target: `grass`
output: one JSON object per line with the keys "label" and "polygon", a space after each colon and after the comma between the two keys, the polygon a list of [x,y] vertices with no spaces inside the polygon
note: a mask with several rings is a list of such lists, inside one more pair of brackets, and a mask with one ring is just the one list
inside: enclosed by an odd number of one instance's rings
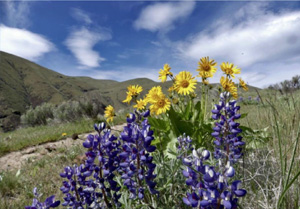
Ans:
{"label": "grass", "polygon": [[244,182],[248,188],[249,193],[244,200],[243,208],[293,208],[298,209],[300,205],[300,183],[299,179],[300,171],[299,165],[300,161],[300,153],[299,149],[300,107],[300,91],[287,95],[275,94],[275,91],[265,91],[262,97],[264,104],[242,106],[241,111],[248,112],[248,116],[241,121],[241,123],[248,126],[257,129],[266,128],[266,134],[272,138],[264,146],[254,149],[247,153],[244,159],[243,175]]}
{"label": "grass", "polygon": [[14,151],[20,150],[30,146],[41,144],[46,142],[57,141],[63,138],[62,133],[67,133],[67,136],[71,137],[73,133],[83,133],[92,131],[93,125],[93,121],[85,119],[77,122],[58,124],[59,125],[43,126],[22,128],[12,132],[6,133],[0,135],[1,139],[0,140],[0,157],[7,153]]}
{"label": "grass", "polygon": [[[62,133],[67,133],[66,137],[71,137],[75,133],[80,134],[94,131],[93,126],[95,121],[91,119],[81,119],[81,120],[74,122],[57,124],[42,126],[23,128],[21,128],[12,132],[4,133],[0,134],[0,157],[4,155],[9,152],[16,151],[32,146],[42,144],[47,142],[51,142],[60,140],[63,138]],[[124,123],[126,116],[125,111],[120,111],[119,116],[114,119],[114,124],[119,124]],[[97,122],[103,121],[105,119],[101,118]]]}
{"label": "grass", "polygon": [[32,191],[35,186],[37,187],[41,194],[43,194],[42,199],[44,199],[52,194],[57,194],[57,199],[62,199],[62,194],[59,189],[61,185],[61,179],[58,173],[63,171],[63,167],[65,166],[74,164],[76,157],[82,154],[84,150],[82,146],[75,146],[73,147],[63,149],[65,150],[60,150],[56,151],[53,156],[45,156],[41,159],[37,161],[34,159],[30,159],[26,164],[20,171],[20,175],[16,177],[16,172],[7,172],[0,174],[2,176],[2,180],[0,182],[0,209],[5,209],[12,208],[16,209],[20,208],[24,208],[25,205],[31,205],[32,199],[33,198]]}

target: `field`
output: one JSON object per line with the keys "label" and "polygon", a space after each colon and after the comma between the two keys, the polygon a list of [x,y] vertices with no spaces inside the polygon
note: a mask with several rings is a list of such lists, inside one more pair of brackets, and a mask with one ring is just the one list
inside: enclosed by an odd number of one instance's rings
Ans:
{"label": "field", "polygon": [[[300,127],[300,91],[283,95],[278,92],[270,90],[259,90],[261,101],[252,100],[247,99],[251,94],[252,97],[257,96],[255,91],[248,93],[243,93],[244,101],[239,103],[241,106],[241,113],[245,113],[248,115],[240,120],[241,125],[251,128],[252,130],[245,131],[246,151],[242,163],[238,165],[237,174],[248,193],[239,203],[240,208],[258,209],[259,208],[278,208],[277,204],[280,198],[281,204],[280,208],[293,208],[298,209],[300,205],[300,182],[298,177],[299,173],[300,153],[298,144]],[[2,171],[0,174],[0,208],[7,209],[14,208],[24,208],[25,205],[30,205],[33,197],[32,192],[33,187],[38,187],[44,198],[49,196],[55,193],[57,199],[62,199],[63,195],[60,190],[62,180],[58,174],[63,171],[64,166],[80,163],[81,157],[86,150],[81,146],[77,145],[57,149],[37,160],[30,157],[20,170]],[[69,137],[74,133],[82,133],[92,131],[93,125],[93,121],[85,120],[84,121],[56,126],[47,126],[22,129],[6,134],[1,134],[0,149],[0,156],[4,155],[8,152],[19,150],[25,147],[52,141],[60,140],[62,138],[61,134],[65,132]],[[180,203],[170,206],[160,205],[156,208],[188,208]],[[161,196],[166,198],[165,203],[173,200],[167,200],[166,195],[171,194],[163,190]],[[207,116],[210,116],[211,102],[207,106]],[[127,200],[121,199],[120,201],[126,202],[127,208],[133,208]],[[174,173],[175,178],[181,179],[180,173]],[[181,202],[182,196],[173,202]],[[159,156],[159,151],[153,154]],[[158,166],[157,169],[164,169]],[[171,161],[166,161],[166,163],[171,163]],[[183,192],[177,195],[183,195]],[[121,123],[120,119],[117,123]]]}

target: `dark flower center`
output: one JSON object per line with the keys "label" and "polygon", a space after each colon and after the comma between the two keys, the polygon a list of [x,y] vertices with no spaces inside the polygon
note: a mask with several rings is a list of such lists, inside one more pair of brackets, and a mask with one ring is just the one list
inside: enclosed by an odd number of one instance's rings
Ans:
{"label": "dark flower center", "polygon": [[181,85],[183,88],[187,88],[189,86],[189,82],[187,80],[183,80],[181,84]]}

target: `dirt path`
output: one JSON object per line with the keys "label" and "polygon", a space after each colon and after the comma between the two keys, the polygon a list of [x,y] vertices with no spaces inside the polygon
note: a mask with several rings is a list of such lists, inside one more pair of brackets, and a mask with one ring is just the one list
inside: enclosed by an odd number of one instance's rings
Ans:
{"label": "dirt path", "polygon": [[[32,159],[37,160],[41,158],[45,155],[51,155],[54,153],[58,154],[54,151],[60,148],[70,147],[76,145],[82,145],[83,142],[89,134],[96,134],[96,132],[91,132],[93,133],[87,133],[78,135],[78,139],[75,140],[71,138],[62,139],[62,140],[54,142],[51,142],[39,145],[29,147],[22,150],[9,153],[1,157],[0,158],[0,172],[3,171],[9,171],[19,169],[21,169],[22,165],[31,158]],[[113,127],[112,130],[115,131],[121,131],[123,128],[125,124],[121,124],[123,125],[118,125]]]}

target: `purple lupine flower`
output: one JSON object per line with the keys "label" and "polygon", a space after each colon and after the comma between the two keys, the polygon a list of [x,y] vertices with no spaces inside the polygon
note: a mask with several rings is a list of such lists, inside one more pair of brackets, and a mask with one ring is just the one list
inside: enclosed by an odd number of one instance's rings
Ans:
{"label": "purple lupine flower", "polygon": [[39,199],[41,195],[38,194],[37,189],[38,188],[34,188],[33,191],[33,193],[35,197],[31,206],[25,206],[25,209],[44,209],[55,208],[59,206],[60,205],[60,201],[55,201],[55,196],[53,195],[47,198],[46,199],[44,202],[39,202],[38,198]]}
{"label": "purple lupine flower", "polygon": [[185,133],[183,136],[180,136],[177,138],[178,142],[178,146],[177,148],[180,152],[181,150],[185,151],[188,151],[193,149],[191,143],[192,141],[190,137],[185,135]]}
{"label": "purple lupine flower", "polygon": [[65,194],[63,206],[68,206],[74,208],[83,208],[86,206],[96,208],[108,208],[112,207],[112,204],[119,205],[118,199],[122,196],[118,192],[120,188],[114,179],[116,171],[118,172],[119,165],[120,141],[113,135],[111,135],[110,129],[105,129],[105,123],[101,123],[93,127],[99,133],[95,135],[88,135],[87,139],[83,142],[83,146],[89,150],[85,153],[86,157],[85,163],[79,166],[75,165],[72,167],[66,167],[60,175],[60,177],[68,179],[62,183],[61,191]]}
{"label": "purple lupine flower", "polygon": [[242,147],[245,143],[239,135],[242,131],[239,127],[240,124],[235,121],[241,117],[238,111],[239,111],[240,107],[236,105],[236,101],[228,101],[229,97],[229,93],[222,93],[220,96],[220,101],[218,105],[217,103],[212,111],[212,118],[218,122],[216,122],[211,135],[215,138],[214,142],[215,146],[214,157],[217,163],[214,167],[203,163],[211,157],[209,150],[197,149],[193,150],[192,154],[182,159],[182,163],[187,167],[182,173],[187,179],[186,184],[191,187],[191,193],[187,193],[187,196],[182,199],[184,203],[189,206],[204,209],[218,208],[223,209],[230,209],[237,208],[238,198],[246,195],[247,191],[240,188],[241,181],[237,180],[231,182],[235,174],[234,165],[243,154],[242,151]]}
{"label": "purple lupine flower", "polygon": [[[154,139],[153,132],[150,128],[148,121],[145,117],[149,115],[148,111],[141,113],[137,112],[131,113],[127,116],[127,120],[128,124],[124,128],[122,132],[120,138],[124,141],[122,146],[123,150],[119,155],[121,159],[120,165],[123,182],[130,192],[130,198],[134,199],[135,198],[143,199],[146,188],[152,194],[159,194],[155,189],[156,183],[154,180],[156,176],[154,172],[156,166],[153,162],[153,157],[149,154],[156,150],[155,146],[151,145],[151,141]],[[145,119],[141,122],[143,116]]]}

